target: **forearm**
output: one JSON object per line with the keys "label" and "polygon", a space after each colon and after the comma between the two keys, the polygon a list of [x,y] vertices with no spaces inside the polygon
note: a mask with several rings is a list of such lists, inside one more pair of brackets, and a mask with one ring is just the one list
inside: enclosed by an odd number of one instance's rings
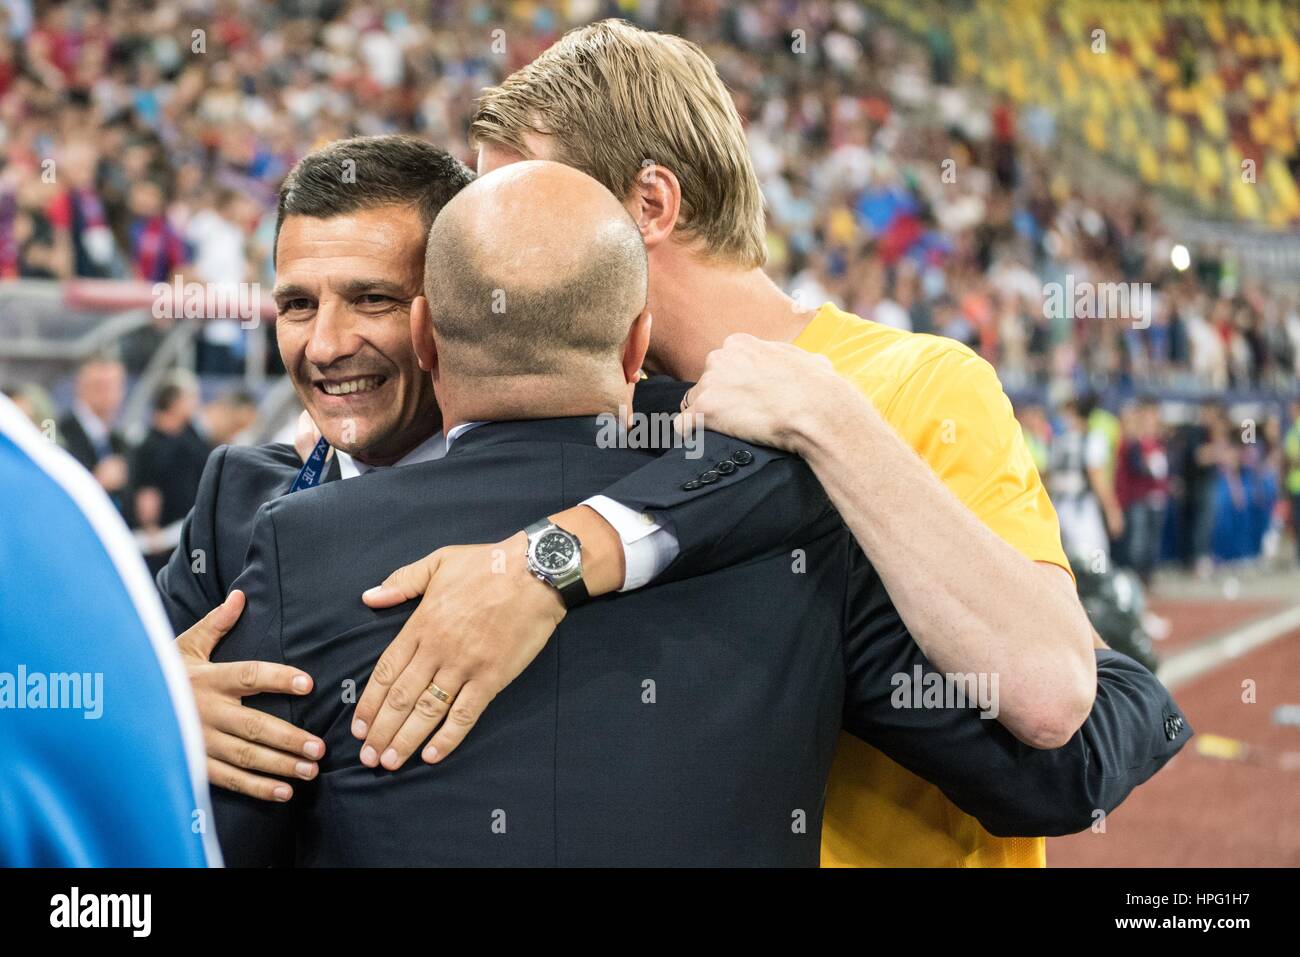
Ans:
{"label": "forearm", "polygon": [[1087,473],[1090,485],[1104,512],[1108,514],[1120,511],[1120,506],[1113,487],[1102,469],[1089,469]]}
{"label": "forearm", "polygon": [[[820,534],[840,521],[808,466],[799,458],[721,435],[719,443],[708,437],[715,446],[700,461],[686,460],[686,473],[664,475],[663,458],[608,489],[598,499],[551,516],[551,520],[577,534],[582,542],[584,577],[593,596],[655,582],[663,583],[711,573],[787,547],[793,536]],[[691,490],[682,488],[716,461],[726,467],[718,481]],[[646,492],[650,469],[656,491]],[[729,461],[733,456],[745,464]]]}
{"label": "forearm", "polygon": [[589,506],[581,505],[548,516],[555,524],[577,536],[581,544],[583,560],[583,576],[589,595],[595,597],[616,591],[623,586],[625,578],[624,552],[618,532]]}
{"label": "forearm", "polygon": [[1000,722],[1021,740],[1039,747],[1060,746],[1086,718],[1096,688],[1092,632],[1069,577],[1063,570],[1033,562],[992,532],[947,488],[920,457],[902,441],[865,398],[847,381],[833,404],[820,406],[803,421],[791,421],[791,444],[808,462],[884,583],[912,637],[941,672],[997,675]]}

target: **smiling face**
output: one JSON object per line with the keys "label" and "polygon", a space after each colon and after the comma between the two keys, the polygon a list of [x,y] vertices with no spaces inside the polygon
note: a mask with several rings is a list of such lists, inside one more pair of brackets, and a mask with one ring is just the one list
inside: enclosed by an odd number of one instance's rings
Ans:
{"label": "smiling face", "polygon": [[421,292],[426,231],[417,210],[408,207],[384,206],[323,219],[294,214],[284,218],[277,242],[276,329],[281,356],[302,403],[330,444],[371,465],[391,464],[442,427],[429,375],[419,369],[410,338],[410,304]]}

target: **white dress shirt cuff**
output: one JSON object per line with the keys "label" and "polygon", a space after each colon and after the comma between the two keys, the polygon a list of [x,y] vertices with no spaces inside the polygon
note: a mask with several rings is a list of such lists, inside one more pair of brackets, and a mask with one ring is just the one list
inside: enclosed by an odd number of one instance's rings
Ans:
{"label": "white dress shirt cuff", "polygon": [[605,496],[598,495],[584,500],[581,504],[591,507],[616,530],[622,543],[625,560],[625,580],[620,592],[626,592],[640,588],[652,581],[668,567],[678,554],[679,546],[675,534],[663,526],[649,513],[641,513]]}

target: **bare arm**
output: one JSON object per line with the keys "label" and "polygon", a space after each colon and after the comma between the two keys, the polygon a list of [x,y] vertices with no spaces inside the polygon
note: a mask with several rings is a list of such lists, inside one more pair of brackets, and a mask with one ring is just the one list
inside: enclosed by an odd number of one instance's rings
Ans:
{"label": "bare arm", "polygon": [[1057,565],[1029,560],[992,532],[946,488],[922,460],[902,442],[866,399],[854,393],[852,404],[810,420],[798,446],[864,551],[870,556],[910,633],[940,670],[998,674],[1001,703],[1000,721],[1023,742],[1040,747],[1058,747],[1070,738],[1090,710],[1095,677],[1090,658],[1091,631],[1069,575]]}
{"label": "bare arm", "polygon": [[[1031,747],[1056,747],[1068,740],[1086,718],[1095,693],[1094,637],[1068,574],[1061,568],[1031,561],[987,529],[877,415],[873,407],[821,359],[787,345],[760,343],[781,353],[769,369],[740,369],[722,389],[719,380],[725,359],[712,358],[705,378],[690,396],[708,409],[705,421],[718,432],[793,451],[803,444],[788,427],[803,407],[822,408],[827,423],[807,429],[824,440],[821,455],[808,446],[809,461],[877,566],[904,620],[931,661],[943,670],[998,674],[1001,722]],[[387,607],[423,596],[413,615],[381,658],[356,709],[353,734],[364,741],[362,762],[396,770],[441,723],[422,758],[434,764],[462,742],[493,696],[528,665],[565,614],[556,593],[527,573],[522,534],[498,543],[444,548],[396,571],[363,598],[373,608]],[[593,510],[580,506],[550,517],[582,540],[584,576],[593,597],[621,588],[625,575],[619,535]],[[447,670],[454,702],[424,701],[424,708],[412,708],[441,668]],[[888,522],[873,555],[868,540],[883,514]],[[834,394],[817,394],[818,380]]]}
{"label": "bare arm", "polygon": [[1123,512],[1115,493],[1113,485],[1104,469],[1100,468],[1088,468],[1087,473],[1089,483],[1101,506],[1110,534],[1114,537],[1121,535],[1124,527]]}
{"label": "bare arm", "polygon": [[1096,691],[1092,632],[1069,575],[1059,566],[1030,560],[993,532],[953,494],[852,383],[836,375],[825,360],[788,345],[735,335],[711,358],[706,372],[688,398],[687,413],[700,412],[714,429],[797,452],[808,462],[883,581],[910,633],[939,671],[998,675],[1001,723],[1026,744],[1046,748],[1062,746],[1086,719]]}

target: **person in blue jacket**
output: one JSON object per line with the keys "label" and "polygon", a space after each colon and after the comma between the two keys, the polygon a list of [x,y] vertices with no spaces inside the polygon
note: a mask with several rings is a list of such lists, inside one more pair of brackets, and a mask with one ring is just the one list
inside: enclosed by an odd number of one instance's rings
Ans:
{"label": "person in blue jacket", "polygon": [[212,827],[200,727],[185,672],[172,645],[173,635],[147,570],[121,518],[90,474],[38,431],[9,400],[0,395],[0,867],[117,866],[168,867],[220,865],[220,855]]}

